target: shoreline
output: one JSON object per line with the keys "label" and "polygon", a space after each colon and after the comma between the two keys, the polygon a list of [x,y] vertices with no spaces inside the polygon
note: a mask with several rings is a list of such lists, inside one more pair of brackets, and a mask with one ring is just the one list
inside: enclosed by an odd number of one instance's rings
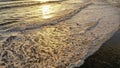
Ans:
{"label": "shoreline", "polygon": [[119,55],[120,47],[120,41],[119,43],[120,37],[120,30],[119,30],[111,37],[113,38],[111,38],[102,45],[101,48],[92,55],[90,56],[86,59],[84,64],[80,67],[75,67],[78,68],[109,68],[107,67],[112,68],[119,68],[120,66],[120,61],[119,63],[120,59],[120,53]]}

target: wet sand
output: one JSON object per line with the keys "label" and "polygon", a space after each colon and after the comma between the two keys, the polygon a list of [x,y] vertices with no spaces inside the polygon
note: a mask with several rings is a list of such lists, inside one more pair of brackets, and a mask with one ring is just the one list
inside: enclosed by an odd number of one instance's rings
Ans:
{"label": "wet sand", "polygon": [[83,64],[81,67],[77,67],[80,68],[120,68],[120,30],[117,32],[116,33],[113,37],[103,44],[101,48],[94,54],[85,60],[84,66]]}

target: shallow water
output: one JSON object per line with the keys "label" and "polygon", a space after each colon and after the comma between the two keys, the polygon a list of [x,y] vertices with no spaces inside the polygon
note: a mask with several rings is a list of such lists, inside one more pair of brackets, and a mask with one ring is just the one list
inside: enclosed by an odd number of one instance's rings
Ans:
{"label": "shallow water", "polygon": [[[51,20],[53,25],[54,24],[53,21],[60,20],[58,21],[65,19],[65,15],[67,19],[69,15],[69,17],[74,14],[70,14],[73,13],[74,13],[76,9],[80,8],[79,7],[78,5],[80,4],[72,5],[73,4],[69,5],[67,4],[51,3],[43,4],[39,2],[34,2],[28,1],[30,2],[20,2],[8,3],[10,2],[6,3],[0,3],[0,26],[1,32],[4,31],[8,30],[9,27],[10,29],[13,28],[17,27],[19,29],[17,31],[21,30],[18,27],[24,28],[28,27],[24,25],[28,24],[26,25],[31,24],[32,24],[31,26],[33,26],[33,23],[35,26],[35,24],[38,25],[36,24],[43,25],[50,24]],[[19,25],[19,24],[24,24],[20,26]],[[69,8],[64,8],[67,7]],[[19,4],[20,3],[22,4]],[[11,8],[13,9],[10,9]],[[36,29],[36,26],[35,27]]]}
{"label": "shallow water", "polygon": [[84,66],[83,64],[81,67],[78,68],[120,68],[120,30],[117,32],[116,33],[111,39],[104,43],[102,47],[94,54],[85,60]]}
{"label": "shallow water", "polygon": [[[78,33],[82,33],[84,32],[91,27],[92,27],[97,23],[89,24],[92,22],[87,22],[79,23],[83,26],[81,27],[77,27],[76,21],[84,21],[83,19],[84,17],[86,22],[86,18],[85,16],[81,19],[77,19],[82,15],[76,15],[83,7],[89,5],[84,3],[81,4],[82,1],[79,3],[71,0],[67,2],[66,1],[64,2],[58,3],[60,2],[54,3],[56,2],[48,3],[47,1],[47,3],[31,1],[27,2],[26,1],[4,2],[0,2],[0,37],[1,37],[0,41],[1,49],[0,49],[2,54],[1,57],[1,66],[11,68],[10,66],[14,67],[12,68],[18,67],[23,68],[37,66],[40,68],[47,68],[58,67],[56,68],[63,66],[62,68],[64,68],[67,66],[69,66],[68,63],[70,63],[70,61],[74,61],[74,62],[79,60],[79,58],[72,60],[74,58],[68,56],[70,55],[74,55],[75,52],[81,51],[83,48],[85,51],[84,47],[71,46],[73,43],[77,44],[77,41],[79,41],[79,39],[84,40],[83,35],[80,36],[76,38],[76,37]],[[82,51],[79,55],[73,57],[83,56],[81,54],[86,54]],[[68,61],[63,64],[62,63],[64,62],[63,60]],[[4,45],[7,46],[4,51]],[[73,40],[75,41],[71,42],[69,42]],[[26,47],[30,47],[31,48],[26,48]],[[70,52],[74,52],[74,53],[70,53]],[[75,36],[72,35],[76,34]],[[67,65],[65,66],[65,65],[66,63]],[[20,60],[23,59],[25,60]],[[13,63],[10,62],[12,61]],[[7,59],[7,63],[6,61]]]}

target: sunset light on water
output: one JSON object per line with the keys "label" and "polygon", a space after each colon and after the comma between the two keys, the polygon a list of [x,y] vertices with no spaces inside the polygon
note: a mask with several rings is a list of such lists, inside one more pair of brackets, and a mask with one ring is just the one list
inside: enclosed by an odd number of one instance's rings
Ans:
{"label": "sunset light on water", "polygon": [[51,18],[56,15],[55,13],[59,12],[59,10],[61,7],[61,5],[57,4],[55,6],[51,4],[47,4],[40,6],[39,10],[40,8],[40,13],[42,18],[45,19]]}
{"label": "sunset light on water", "polygon": [[119,31],[120,25],[120,13],[119,9],[120,5],[120,0],[116,0],[114,3],[119,2],[119,4],[112,4],[111,0],[0,0],[0,68],[120,68],[120,41],[119,43],[120,37],[120,29]]}
{"label": "sunset light on water", "polygon": [[38,0],[36,1],[46,2],[51,0]]}
{"label": "sunset light on water", "polygon": [[58,0],[35,0],[38,1],[42,2],[53,1],[60,1]]}
{"label": "sunset light on water", "polygon": [[46,19],[48,18],[52,18],[50,17],[54,16],[49,14],[53,12],[51,8],[53,7],[50,5],[45,5],[43,6],[42,6],[40,10],[41,10],[42,14],[42,17]]}

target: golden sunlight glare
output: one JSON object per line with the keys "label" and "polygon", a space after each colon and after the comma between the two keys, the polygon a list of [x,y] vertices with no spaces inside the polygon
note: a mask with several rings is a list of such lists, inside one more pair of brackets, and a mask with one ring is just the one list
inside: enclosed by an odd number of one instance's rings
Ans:
{"label": "golden sunlight glare", "polygon": [[45,5],[41,5],[39,9],[41,10],[39,10],[42,18],[44,19],[48,19],[54,17],[56,14],[57,13],[61,10],[58,9],[61,9],[62,5],[56,4],[43,4]]}
{"label": "golden sunlight glare", "polygon": [[42,2],[53,1],[57,1],[55,0],[35,0],[38,1]]}
{"label": "golden sunlight glare", "polygon": [[51,13],[52,13],[51,5],[45,5],[41,7],[42,16],[44,19],[51,18],[52,17]]}

